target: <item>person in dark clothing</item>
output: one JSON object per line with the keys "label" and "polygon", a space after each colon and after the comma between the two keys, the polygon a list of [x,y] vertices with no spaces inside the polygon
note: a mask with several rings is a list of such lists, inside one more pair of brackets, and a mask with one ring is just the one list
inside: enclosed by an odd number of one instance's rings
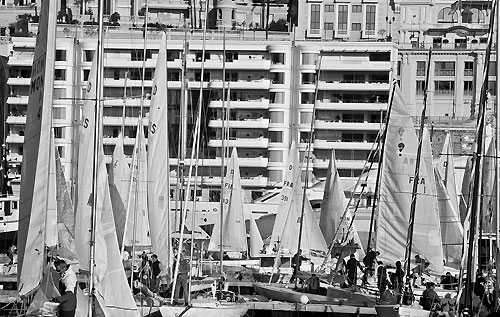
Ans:
{"label": "person in dark clothing", "polygon": [[377,269],[377,285],[380,292],[381,295],[386,289],[387,287],[387,269],[385,265],[383,265],[383,263],[379,261],[378,263],[379,265]]}
{"label": "person in dark clothing", "polygon": [[[180,257],[180,263],[176,282],[174,292],[174,299],[177,303],[179,301],[180,293],[181,286],[183,290],[183,296],[184,304],[187,305],[189,304],[188,299],[189,290],[188,289],[188,274],[190,270],[190,266],[188,260],[184,258],[184,256],[181,252]],[[174,263],[174,269],[176,264],[178,263]]]}
{"label": "person in dark clothing", "polygon": [[161,263],[158,259],[158,256],[154,253],[151,258],[151,263],[150,263],[152,274],[152,291],[157,292],[159,288],[159,284],[160,280],[159,276],[161,272],[161,268],[160,267]]}
{"label": "person in dark clothing", "polygon": [[360,263],[355,257],[355,254],[351,254],[349,259],[346,264],[346,268],[348,281],[350,286],[356,286],[357,284],[357,271],[358,267],[363,272],[363,268]]}
{"label": "person in dark clothing", "polygon": [[402,291],[403,285],[404,272],[402,268],[402,265],[400,261],[398,261],[394,264],[396,265],[396,269],[392,276],[391,280],[394,290],[396,290],[400,292]]}
{"label": "person in dark clothing", "polygon": [[368,282],[368,276],[373,276],[376,262],[376,258],[381,254],[378,251],[370,250],[365,256],[363,259],[363,263],[365,266],[365,271],[363,277],[363,284],[367,284]]}
{"label": "person in dark clothing", "polygon": [[444,275],[441,281],[441,284],[444,290],[445,289],[450,290],[454,289],[458,286],[458,282],[456,278],[452,276],[450,272],[447,272],[445,276]]}
{"label": "person in dark clothing", "polygon": [[297,277],[297,275],[300,270],[300,268],[302,261],[308,260],[308,259],[302,256],[302,251],[300,248],[297,253],[293,256],[291,266],[292,264],[293,272],[293,273],[290,279],[290,283],[293,283]]}
{"label": "person in dark clothing", "polygon": [[319,294],[320,286],[320,281],[319,277],[315,274],[313,273],[311,277],[309,278],[308,283],[309,292],[312,294]]}
{"label": "person in dark clothing", "polygon": [[422,294],[420,301],[420,305],[422,306],[424,310],[433,311],[440,310],[441,302],[441,300],[438,295],[435,291],[435,284],[432,282],[428,282],[426,285],[426,289]]}
{"label": "person in dark clothing", "polygon": [[59,312],[58,317],[74,317],[75,315],[77,303],[76,294],[77,281],[76,274],[64,260],[57,260],[54,264],[57,272],[60,274],[59,289],[60,296],[53,298],[52,301],[53,302],[59,303]]}

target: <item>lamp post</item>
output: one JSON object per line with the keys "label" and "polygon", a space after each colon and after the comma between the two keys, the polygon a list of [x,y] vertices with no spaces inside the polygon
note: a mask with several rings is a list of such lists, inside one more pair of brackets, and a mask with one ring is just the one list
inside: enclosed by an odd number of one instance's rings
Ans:
{"label": "lamp post", "polygon": [[389,27],[389,33],[387,37],[386,36],[387,41],[392,41],[392,25],[395,21],[395,17],[393,16],[390,20],[388,16],[385,17],[387,23]]}

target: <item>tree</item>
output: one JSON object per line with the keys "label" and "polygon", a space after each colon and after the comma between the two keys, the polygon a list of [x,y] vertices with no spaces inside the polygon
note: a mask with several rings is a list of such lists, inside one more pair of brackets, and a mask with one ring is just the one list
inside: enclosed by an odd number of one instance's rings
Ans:
{"label": "tree", "polygon": [[287,19],[291,23],[292,27],[298,25],[298,0],[289,0],[288,4],[288,8]]}
{"label": "tree", "polygon": [[120,15],[118,12],[114,12],[109,18],[109,23],[114,26],[118,26],[119,25]]}
{"label": "tree", "polygon": [[23,15],[18,15],[16,19],[16,22],[9,24],[10,35],[12,36],[21,37],[27,37],[31,35],[31,31],[30,33],[28,29],[28,25],[31,21],[32,23],[32,18],[31,14],[21,14]]}
{"label": "tree", "polygon": [[287,32],[288,30],[288,24],[286,20],[284,19],[280,19],[277,21],[271,21],[269,25],[269,29],[270,31],[274,31]]}

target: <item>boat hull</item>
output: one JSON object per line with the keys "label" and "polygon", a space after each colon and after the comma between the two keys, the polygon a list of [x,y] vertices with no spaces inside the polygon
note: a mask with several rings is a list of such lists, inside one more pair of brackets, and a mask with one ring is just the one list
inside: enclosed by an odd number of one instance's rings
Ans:
{"label": "boat hull", "polygon": [[327,296],[302,292],[289,288],[273,285],[261,283],[252,283],[254,288],[256,292],[270,300],[281,301],[296,303],[304,303],[300,300],[303,296],[307,296],[307,303],[327,303]]}
{"label": "boat hull", "polygon": [[420,308],[408,307],[396,305],[379,305],[374,307],[377,313],[377,316],[382,317],[429,317],[431,313],[430,311],[427,311]]}
{"label": "boat hull", "polygon": [[195,307],[173,306],[161,306],[159,310],[160,316],[157,313],[153,316],[163,317],[175,317],[179,316],[188,317],[196,317],[200,316],[209,317],[237,317],[244,316],[249,309],[248,305],[242,304],[235,304],[226,306],[222,304],[218,306],[207,306]]}

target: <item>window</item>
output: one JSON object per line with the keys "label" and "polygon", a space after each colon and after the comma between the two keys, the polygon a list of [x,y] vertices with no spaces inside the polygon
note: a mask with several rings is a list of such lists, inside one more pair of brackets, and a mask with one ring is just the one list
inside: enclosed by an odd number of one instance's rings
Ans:
{"label": "window", "polygon": [[271,111],[269,115],[270,115],[270,123],[284,123],[284,112],[282,111]]}
{"label": "window", "polygon": [[435,68],[434,75],[437,76],[455,76],[455,62],[435,62]]}
{"label": "window", "polygon": [[[203,61],[202,56],[203,58],[203,53],[202,51],[198,51],[198,53],[197,51],[195,55],[195,59],[198,63],[199,62]],[[205,50],[205,54],[204,58],[205,60],[209,60],[210,58],[210,53],[206,51]]]}
{"label": "window", "polygon": [[426,89],[426,85],[425,80],[417,80],[416,83],[416,94],[418,95],[422,95],[424,94]]}
{"label": "window", "polygon": [[66,119],[66,109],[63,107],[53,107],[53,119]]}
{"label": "window", "polygon": [[281,150],[269,150],[269,161],[272,162],[283,162],[283,151]]}
{"label": "window", "polygon": [[496,81],[488,81],[488,91],[491,95],[496,96]]}
{"label": "window", "polygon": [[90,70],[83,70],[83,81],[88,81],[89,73],[90,75]]}
{"label": "window", "polygon": [[341,30],[347,30],[348,16],[348,5],[339,5],[338,20],[338,29]]}
{"label": "window", "polygon": [[272,84],[284,84],[284,73],[280,72],[275,72],[277,73],[271,73],[270,75]]}
{"label": "window", "polygon": [[284,103],[284,93],[282,92],[270,92],[270,103],[276,103],[281,104],[279,103]]}
{"label": "window", "polygon": [[454,23],[458,22],[458,16],[457,12],[453,12],[450,7],[449,7],[442,9],[438,14],[438,23]]}
{"label": "window", "polygon": [[66,98],[66,88],[54,88],[53,93],[53,99],[57,99]]}
{"label": "window", "polygon": [[462,49],[466,49],[467,47],[467,39],[460,38],[456,38],[458,39],[455,39],[455,48]]}
{"label": "window", "polygon": [[464,76],[473,76],[474,63],[469,61],[470,62],[465,62],[464,69]]}
{"label": "window", "polygon": [[310,22],[310,29],[313,30],[319,30],[320,28],[320,20],[321,6],[318,4],[313,4],[311,5]]}
{"label": "window", "polygon": [[238,60],[238,52],[228,52],[230,53],[226,53],[226,61],[229,62],[233,62],[234,60]]}
{"label": "window", "polygon": [[270,131],[269,134],[269,142],[274,143],[282,143],[283,141],[283,132],[281,131]]}
{"label": "window", "polygon": [[66,78],[66,70],[64,69],[55,69],[55,74],[54,72],[55,80],[65,80]]}
{"label": "window", "polygon": [[66,61],[66,50],[56,50],[56,55],[55,60],[58,61]]}
{"label": "window", "polygon": [[271,53],[271,63],[277,65],[281,65],[285,64],[285,54],[283,53]]}
{"label": "window", "polygon": [[93,58],[95,51],[93,50],[84,50],[84,62],[90,62],[94,59]]}
{"label": "window", "polygon": [[437,49],[441,49],[442,47],[442,38],[438,37],[439,38],[433,38],[433,48]]}
{"label": "window", "polygon": [[362,11],[362,6],[360,5],[352,5],[352,13],[361,13]]}
{"label": "window", "polygon": [[312,119],[312,112],[300,112],[300,123],[303,124],[310,124]]}
{"label": "window", "polygon": [[58,146],[57,148],[60,158],[65,158],[65,153],[64,146]]}
{"label": "window", "polygon": [[120,70],[118,69],[114,69],[113,72],[113,76],[114,80],[119,80],[120,78]]}
{"label": "window", "polygon": [[302,76],[302,84],[314,84],[315,82],[316,74],[312,73],[303,73]]}
{"label": "window", "polygon": [[324,25],[324,29],[327,30],[334,30],[334,23],[330,22],[325,22]]}
{"label": "window", "polygon": [[464,95],[471,96],[473,93],[473,81],[464,81]]}
{"label": "window", "polygon": [[376,6],[374,5],[367,5],[366,8],[366,30],[375,30],[376,9]]}
{"label": "window", "polygon": [[268,172],[269,180],[269,181],[274,183],[279,182],[281,182],[283,179],[283,171],[277,170],[271,170]]}
{"label": "window", "polygon": [[455,82],[453,81],[435,81],[434,84],[434,94],[439,95],[453,95],[454,93],[455,86]]}
{"label": "window", "polygon": [[484,13],[476,8],[467,8],[462,11],[462,23],[484,23],[485,21]]}
{"label": "window", "polygon": [[53,128],[54,136],[57,139],[63,139],[64,137],[64,131],[63,127],[55,127]]}
{"label": "window", "polygon": [[326,13],[327,12],[334,12],[334,7],[336,6],[332,5],[325,5],[324,9]]}
{"label": "window", "polygon": [[361,23],[352,23],[352,30],[355,31],[361,31]]}
{"label": "window", "polygon": [[401,73],[402,61],[399,60],[397,63],[397,76],[401,76]]}
{"label": "window", "polygon": [[426,62],[424,61],[417,61],[417,76],[425,76],[426,74]]}
{"label": "window", "polygon": [[[131,50],[131,61],[143,61],[144,59],[144,50],[141,49]],[[148,50],[150,49],[146,50],[146,59],[148,59],[152,58],[152,50]]]}
{"label": "window", "polygon": [[496,76],[496,62],[494,61],[490,61],[488,67],[488,76]]}
{"label": "window", "polygon": [[315,65],[318,57],[318,54],[314,53],[302,53],[302,65]]}
{"label": "window", "polygon": [[314,92],[304,92],[302,93],[301,94],[301,103],[304,104],[313,104],[314,100]]}

